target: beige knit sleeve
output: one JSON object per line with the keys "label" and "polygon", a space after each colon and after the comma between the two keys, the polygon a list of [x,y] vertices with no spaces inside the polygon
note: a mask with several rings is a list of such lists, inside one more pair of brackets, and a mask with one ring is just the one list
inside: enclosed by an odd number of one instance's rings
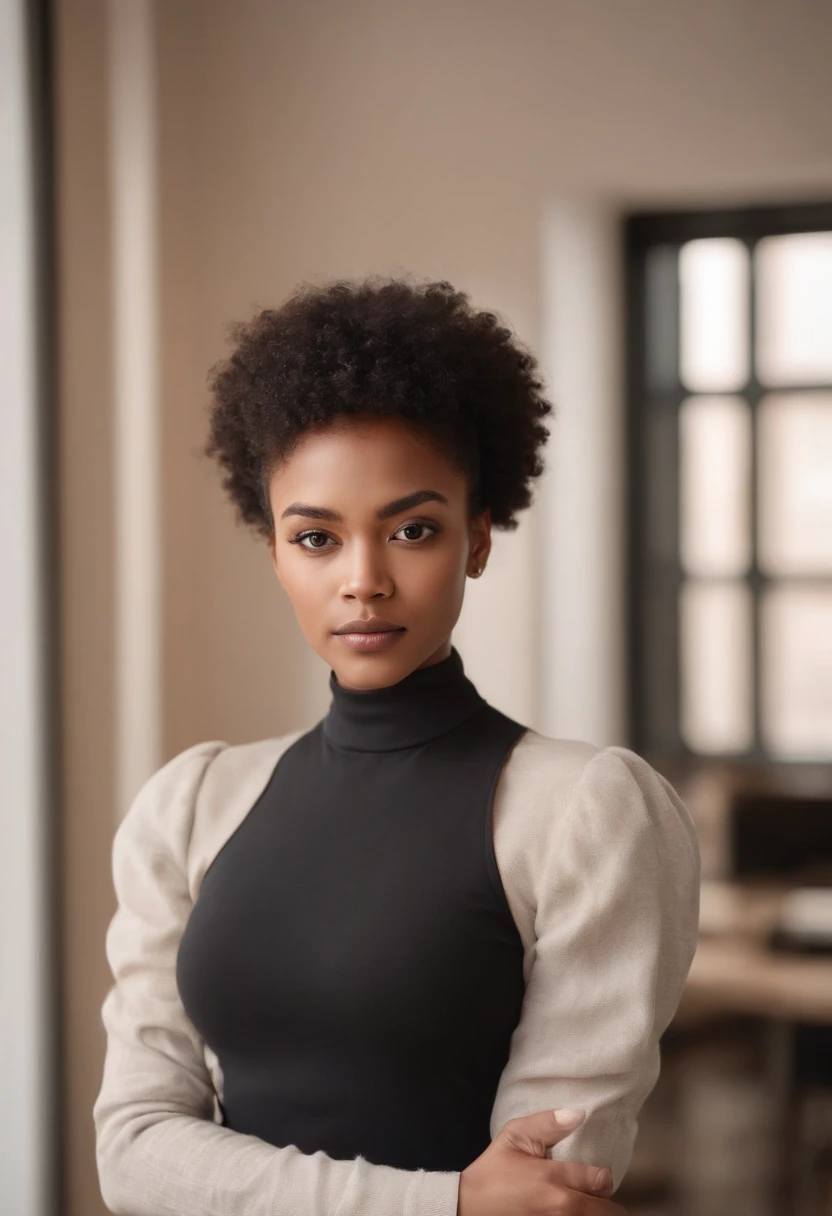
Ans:
{"label": "beige knit sleeve", "polygon": [[114,981],[100,1011],[107,1037],[102,1084],[93,1108],[100,1189],[109,1211],[123,1216],[331,1216],[456,1216],[459,1173],[411,1171],[369,1163],[361,1157],[337,1161],[321,1151],[306,1155],[293,1145],[278,1147],[214,1123],[214,1090],[200,1038],[180,1003],[174,974],[178,945],[191,908],[186,863],[197,792],[210,763],[224,743],[200,743],[175,756],[143,785],[115,832],[112,860],[117,907],[106,934],[106,953]]}
{"label": "beige knit sleeve", "polygon": [[538,840],[525,840],[525,860],[503,878],[528,902],[531,964],[521,1015],[497,1092],[490,1125],[493,1137],[510,1117],[567,1105],[587,1110],[584,1124],[546,1152],[549,1158],[609,1167],[617,1189],[630,1163],[637,1131],[639,1109],[659,1078],[660,1038],[676,1011],[696,948],[699,917],[700,854],[693,818],[672,786],[642,758],[628,749],[612,746],[596,750],[586,761],[562,811],[553,795],[548,824],[536,819]]}

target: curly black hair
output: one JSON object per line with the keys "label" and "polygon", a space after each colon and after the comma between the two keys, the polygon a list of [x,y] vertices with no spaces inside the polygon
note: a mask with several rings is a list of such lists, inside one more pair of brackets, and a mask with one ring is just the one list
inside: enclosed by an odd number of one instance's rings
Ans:
{"label": "curly black hair", "polygon": [[554,409],[543,395],[536,358],[492,312],[474,310],[467,295],[444,280],[419,284],[409,276],[370,276],[358,282],[341,279],[322,285],[302,282],[279,308],[259,311],[250,321],[231,324],[232,354],[212,367],[208,379],[211,395],[209,436],[203,454],[217,459],[224,472],[223,486],[236,507],[239,519],[270,540],[275,530],[266,487],[275,464],[287,458],[305,431],[345,415],[398,416],[427,431],[469,480],[471,513],[490,508],[493,527],[508,530],[517,528],[516,513],[532,503],[530,482],[544,471],[539,451],[550,435],[540,420]]}

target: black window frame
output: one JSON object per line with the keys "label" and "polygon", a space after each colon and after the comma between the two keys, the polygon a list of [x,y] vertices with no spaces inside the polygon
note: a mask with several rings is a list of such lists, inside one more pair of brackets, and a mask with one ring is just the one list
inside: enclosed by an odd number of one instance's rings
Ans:
{"label": "black window frame", "polygon": [[[627,554],[626,558],[627,704],[629,746],[641,754],[690,767],[700,763],[725,760],[738,766],[772,764],[791,768],[825,766],[827,761],[773,756],[764,745],[761,728],[760,679],[760,606],[763,588],[774,581],[759,568],[757,549],[757,406],[764,395],[792,391],[792,386],[765,387],[757,380],[755,365],[755,258],[749,256],[749,381],[731,394],[749,401],[752,447],[750,475],[751,561],[746,581],[752,596],[752,665],[753,743],[741,753],[704,754],[689,748],[681,734],[681,675],[678,594],[682,578],[678,500],[678,421],[665,438],[666,476],[660,486],[648,478],[648,414],[658,401],[678,414],[682,401],[692,396],[725,396],[724,392],[693,393],[682,384],[679,365],[678,256],[670,260],[674,277],[673,308],[658,318],[671,344],[675,376],[659,392],[648,384],[648,254],[658,246],[680,247],[692,239],[728,237],[743,241],[750,253],[763,237],[832,230],[832,199],[805,202],[631,213],[623,217],[626,409]],[[675,560],[659,572],[648,551],[647,512],[658,503],[669,512],[665,527],[674,540]],[[832,384],[793,386],[796,392],[832,391]],[[832,587],[832,575],[811,580]]]}

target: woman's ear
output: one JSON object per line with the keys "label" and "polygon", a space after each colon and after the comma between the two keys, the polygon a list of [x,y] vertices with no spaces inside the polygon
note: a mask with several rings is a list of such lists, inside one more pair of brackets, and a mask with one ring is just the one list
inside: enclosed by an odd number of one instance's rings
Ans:
{"label": "woman's ear", "polygon": [[490,508],[486,508],[472,519],[470,530],[469,559],[472,567],[481,573],[485,568],[491,550],[491,517]]}

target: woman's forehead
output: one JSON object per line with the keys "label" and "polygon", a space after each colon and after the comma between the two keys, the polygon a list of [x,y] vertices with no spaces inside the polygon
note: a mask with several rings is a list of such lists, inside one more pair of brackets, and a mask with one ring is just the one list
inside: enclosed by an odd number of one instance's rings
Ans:
{"label": "woman's forehead", "polygon": [[417,435],[412,428],[400,425],[397,419],[382,418],[371,424],[360,424],[311,430],[303,435],[288,457],[276,466],[270,480],[270,493],[275,505],[281,500],[280,514],[290,499],[302,496],[307,499],[314,493],[328,499],[346,495],[352,500],[375,501],[380,509],[395,497],[429,488],[449,500],[457,496],[457,483],[464,481],[463,476],[430,437]]}

